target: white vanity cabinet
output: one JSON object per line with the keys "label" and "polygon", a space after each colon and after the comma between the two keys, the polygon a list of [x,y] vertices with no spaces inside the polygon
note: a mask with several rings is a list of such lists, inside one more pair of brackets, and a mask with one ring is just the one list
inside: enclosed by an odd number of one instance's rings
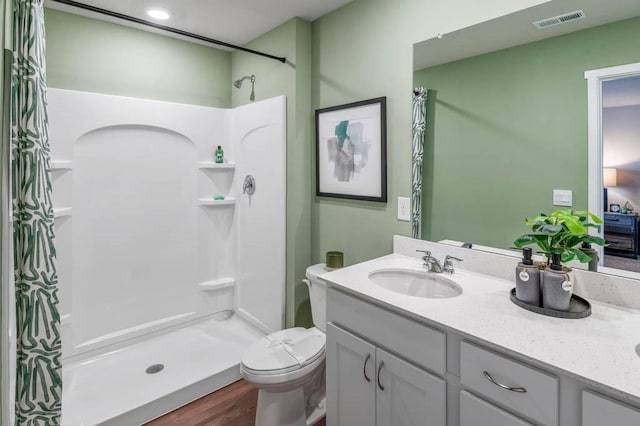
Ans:
{"label": "white vanity cabinet", "polygon": [[611,397],[608,392],[590,381],[566,374],[559,370],[502,350],[487,342],[445,327],[441,331],[430,320],[408,315],[388,304],[344,291],[337,286],[330,285],[327,291],[327,426],[640,426],[640,406],[633,398],[626,400],[623,396]]}
{"label": "white vanity cabinet", "polygon": [[465,341],[460,343],[460,375],[462,385],[482,396],[505,406],[518,414],[533,419],[540,424],[551,426],[558,426],[558,394],[559,382],[557,377],[524,364],[516,362],[501,355]]}
{"label": "white vanity cabinet", "polygon": [[619,426],[636,426],[640,425],[640,410],[628,406],[613,400],[585,391],[582,396],[582,426],[600,426],[604,425]]}
{"label": "white vanity cabinet", "polygon": [[460,392],[460,426],[477,426],[481,425],[494,426],[533,426],[533,424],[525,421],[499,408],[494,405],[475,396],[467,391]]}
{"label": "white vanity cabinet", "polygon": [[439,378],[339,327],[329,323],[327,327],[327,420],[329,425],[372,426],[446,426],[446,381]]}
{"label": "white vanity cabinet", "polygon": [[377,347],[376,352],[377,377],[376,382],[376,426],[446,426],[446,381],[431,374]]}
{"label": "white vanity cabinet", "polygon": [[372,304],[329,288],[327,295],[327,425],[359,426],[446,426],[446,381],[440,377],[446,371],[446,337],[444,333]]}
{"label": "white vanity cabinet", "polygon": [[326,327],[327,336],[326,349],[327,399],[327,416],[328,424],[339,425],[366,426],[375,425],[376,408],[375,403],[376,392],[375,383],[375,346],[370,343],[328,323]]}

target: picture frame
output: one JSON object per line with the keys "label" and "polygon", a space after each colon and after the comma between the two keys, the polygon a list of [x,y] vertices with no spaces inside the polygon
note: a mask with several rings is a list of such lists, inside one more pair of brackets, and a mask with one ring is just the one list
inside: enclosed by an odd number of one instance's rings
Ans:
{"label": "picture frame", "polygon": [[316,196],[382,202],[387,202],[386,126],[386,97],[380,97],[316,110],[315,115],[316,143]]}
{"label": "picture frame", "polygon": [[611,212],[616,212],[616,213],[620,212],[621,207],[620,206],[619,204],[612,203],[611,205],[610,203],[609,210]]}

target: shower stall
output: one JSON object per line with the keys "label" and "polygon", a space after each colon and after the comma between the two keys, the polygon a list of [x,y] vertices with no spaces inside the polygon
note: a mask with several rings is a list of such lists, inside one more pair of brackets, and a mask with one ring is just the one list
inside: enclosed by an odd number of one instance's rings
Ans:
{"label": "shower stall", "polygon": [[[51,152],[50,175],[52,179],[63,352],[63,425],[141,423],[239,379],[239,363],[243,350],[259,337],[283,327],[285,296],[285,97],[278,97],[232,109],[215,108],[48,88],[49,134]],[[214,152],[219,145],[224,151],[225,162],[214,163]]]}

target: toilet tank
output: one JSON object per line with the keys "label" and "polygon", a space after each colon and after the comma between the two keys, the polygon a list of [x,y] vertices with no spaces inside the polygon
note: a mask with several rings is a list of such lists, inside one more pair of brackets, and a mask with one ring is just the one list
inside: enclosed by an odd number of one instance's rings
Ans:
{"label": "toilet tank", "polygon": [[324,332],[326,332],[326,286],[325,282],[319,279],[318,276],[328,271],[326,268],[324,263],[310,266],[306,269],[306,275],[307,279],[303,281],[309,286],[309,292],[311,305],[313,324],[319,329]]}

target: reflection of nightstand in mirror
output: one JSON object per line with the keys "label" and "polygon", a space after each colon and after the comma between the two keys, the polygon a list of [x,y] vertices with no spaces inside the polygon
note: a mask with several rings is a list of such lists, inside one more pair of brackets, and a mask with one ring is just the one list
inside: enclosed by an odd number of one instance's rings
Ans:
{"label": "reflection of nightstand in mirror", "polygon": [[605,248],[605,253],[613,255],[633,258],[637,260],[638,254],[638,224],[639,218],[637,214],[624,214],[608,212],[604,214],[604,237],[609,246]]}

